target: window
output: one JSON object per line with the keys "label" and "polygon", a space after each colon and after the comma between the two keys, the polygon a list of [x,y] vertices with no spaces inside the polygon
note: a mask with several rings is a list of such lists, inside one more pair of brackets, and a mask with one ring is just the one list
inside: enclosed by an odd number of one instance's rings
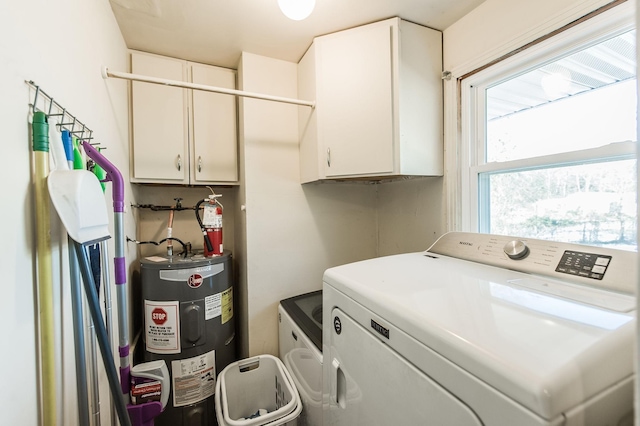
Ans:
{"label": "window", "polygon": [[469,183],[466,194],[463,188],[463,203],[470,218],[470,228],[482,232],[637,250],[636,175],[636,33],[630,21],[596,25],[586,22],[566,33],[541,43],[462,81],[463,105],[463,140],[468,153],[469,167],[461,176]]}

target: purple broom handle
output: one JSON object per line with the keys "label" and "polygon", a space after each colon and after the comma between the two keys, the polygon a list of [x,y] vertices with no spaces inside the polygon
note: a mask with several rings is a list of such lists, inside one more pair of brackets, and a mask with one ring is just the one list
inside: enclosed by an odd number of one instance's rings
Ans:
{"label": "purple broom handle", "polygon": [[[105,170],[106,174],[105,181],[112,181],[112,193],[114,212],[116,219],[116,229],[120,229],[118,223],[121,218],[124,211],[124,182],[121,174],[117,168],[89,143],[84,141],[82,146],[86,154],[97,164]],[[121,362],[120,372],[122,393],[128,394],[130,389],[130,369],[128,361],[129,353],[129,345],[124,333],[125,324],[120,324],[121,322],[126,323],[123,319],[119,323],[121,333],[121,343],[119,347]],[[116,251],[114,259],[115,285],[119,287],[126,284],[126,263],[123,255],[122,236],[118,234],[116,237]],[[119,292],[119,301],[125,302],[125,296]],[[120,315],[124,315],[120,310],[124,306],[119,306]],[[122,360],[125,360],[124,365]]]}
{"label": "purple broom handle", "polygon": [[118,169],[97,150],[92,145],[85,141],[82,144],[83,148],[88,156],[107,172],[105,181],[112,181],[113,200],[114,212],[123,213],[124,211],[124,182],[121,174]]}

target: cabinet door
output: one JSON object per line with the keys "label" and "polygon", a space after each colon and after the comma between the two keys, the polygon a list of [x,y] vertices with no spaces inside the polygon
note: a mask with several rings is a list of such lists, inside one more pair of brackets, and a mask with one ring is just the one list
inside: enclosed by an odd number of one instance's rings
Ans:
{"label": "cabinet door", "polygon": [[386,22],[345,31],[316,39],[318,52],[317,77],[318,134],[320,145],[327,155],[325,176],[337,176],[391,173],[393,169],[393,138],[394,134],[393,97],[392,23]]}
{"label": "cabinet door", "polygon": [[[236,96],[195,90],[192,95],[193,99],[193,108],[192,113],[193,119],[192,142],[193,163],[191,178],[192,182],[197,184],[213,182],[236,182],[238,178],[237,173],[236,105]],[[195,64],[191,64],[192,83],[235,89],[235,72],[229,69]]]}
{"label": "cabinet door", "polygon": [[[132,180],[140,182],[161,182],[186,183],[188,179],[188,163],[186,89],[141,82],[132,82],[132,123],[133,130],[132,153]],[[174,80],[185,81],[186,73],[186,62],[178,60],[150,55],[132,53],[132,73]]]}

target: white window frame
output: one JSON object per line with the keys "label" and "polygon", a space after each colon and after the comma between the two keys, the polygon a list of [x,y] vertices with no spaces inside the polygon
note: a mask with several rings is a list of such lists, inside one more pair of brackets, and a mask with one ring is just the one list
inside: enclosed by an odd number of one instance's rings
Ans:
{"label": "white window frame", "polygon": [[459,180],[461,229],[467,231],[479,232],[480,228],[479,216],[483,210],[479,204],[479,175],[484,172],[533,170],[548,165],[562,165],[585,164],[601,161],[604,157],[612,159],[636,158],[636,142],[610,144],[602,147],[526,159],[495,163],[485,163],[485,121],[484,117],[486,88],[572,53],[578,51],[635,28],[635,10],[633,2],[628,2],[581,23],[460,81],[461,111],[460,157]]}

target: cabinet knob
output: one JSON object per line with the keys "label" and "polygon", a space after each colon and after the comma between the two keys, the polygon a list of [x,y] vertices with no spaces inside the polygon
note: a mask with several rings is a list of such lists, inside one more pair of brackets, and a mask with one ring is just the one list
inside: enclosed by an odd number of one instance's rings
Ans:
{"label": "cabinet knob", "polygon": [[181,155],[178,155],[177,157],[176,166],[179,172],[180,171],[181,171],[182,162],[181,157]]}
{"label": "cabinet knob", "polygon": [[202,170],[202,160],[200,155],[198,158],[198,163],[197,167],[199,174]]}
{"label": "cabinet knob", "polygon": [[330,148],[327,148],[327,166],[330,167],[331,167],[331,157]]}

